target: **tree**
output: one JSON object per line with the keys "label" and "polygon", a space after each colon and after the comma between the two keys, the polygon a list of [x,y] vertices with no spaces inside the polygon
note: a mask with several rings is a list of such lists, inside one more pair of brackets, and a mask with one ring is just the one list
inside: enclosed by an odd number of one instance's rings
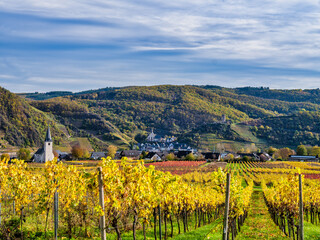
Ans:
{"label": "tree", "polygon": [[135,140],[138,142],[145,142],[147,138],[147,135],[142,133],[138,133],[135,137]]}
{"label": "tree", "polygon": [[254,143],[249,144],[251,145],[246,145],[245,153],[250,153],[257,152],[258,148],[256,147]]}
{"label": "tree", "polygon": [[53,154],[55,158],[58,158],[59,156],[58,152],[55,150],[53,150]]}
{"label": "tree", "polygon": [[307,151],[307,155],[311,156],[312,154],[313,156],[312,151],[313,147],[309,145],[306,146]]}
{"label": "tree", "polygon": [[108,155],[109,156],[110,156],[113,160],[117,151],[117,147],[113,145],[109,145],[107,149]]}
{"label": "tree", "polygon": [[171,153],[167,155],[166,158],[168,161],[171,161],[175,159],[175,157],[174,153]]}
{"label": "tree", "polygon": [[320,147],[318,146],[314,146],[313,148],[312,146],[311,155],[314,156],[320,156]]}
{"label": "tree", "polygon": [[89,159],[91,155],[90,154],[88,150],[87,149],[83,149],[83,156],[82,157],[86,159]]}
{"label": "tree", "polygon": [[235,160],[234,159],[234,155],[230,153],[230,154],[227,155],[224,160],[231,161]]}
{"label": "tree", "polygon": [[195,157],[193,153],[188,153],[190,154],[186,155],[185,159],[188,161],[194,161],[195,159]]}
{"label": "tree", "polygon": [[290,155],[294,155],[295,153],[294,151],[288,148],[282,148],[278,150],[274,155],[275,158],[279,159],[286,160],[288,159]]}
{"label": "tree", "polygon": [[200,154],[197,156],[197,160],[205,160],[205,159],[204,155]]}
{"label": "tree", "polygon": [[308,155],[307,154],[307,148],[303,145],[299,145],[297,148],[297,155],[304,156]]}
{"label": "tree", "polygon": [[83,150],[79,145],[75,145],[72,147],[71,154],[76,158],[82,158],[83,156]]}
{"label": "tree", "polygon": [[17,154],[18,159],[27,161],[31,159],[31,157],[30,150],[25,148],[20,148]]}
{"label": "tree", "polygon": [[140,154],[140,159],[144,159],[148,154],[149,153],[145,151],[141,151],[143,152]]}
{"label": "tree", "polygon": [[278,149],[271,146],[267,149],[267,153],[271,156],[276,152],[278,151]]}
{"label": "tree", "polygon": [[225,147],[223,143],[217,143],[216,147],[218,152],[221,153],[223,153],[225,151]]}
{"label": "tree", "polygon": [[258,150],[258,149],[255,144],[256,143],[251,143],[249,148],[251,152],[257,152]]}
{"label": "tree", "polygon": [[10,159],[10,155],[7,153],[3,153],[5,154],[2,154],[0,159],[3,160],[9,160]]}

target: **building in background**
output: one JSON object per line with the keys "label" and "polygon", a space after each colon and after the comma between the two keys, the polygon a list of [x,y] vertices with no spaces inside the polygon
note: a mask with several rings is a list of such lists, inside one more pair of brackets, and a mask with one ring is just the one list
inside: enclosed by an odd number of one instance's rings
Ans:
{"label": "building in background", "polygon": [[53,148],[53,142],[51,136],[50,128],[48,127],[45,140],[44,145],[42,148],[38,149],[31,159],[34,162],[40,163],[44,163],[50,161],[51,161],[54,159]]}

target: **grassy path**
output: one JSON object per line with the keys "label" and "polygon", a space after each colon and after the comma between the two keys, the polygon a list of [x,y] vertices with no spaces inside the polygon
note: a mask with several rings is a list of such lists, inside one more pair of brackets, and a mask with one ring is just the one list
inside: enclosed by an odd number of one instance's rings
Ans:
{"label": "grassy path", "polygon": [[289,238],[285,236],[281,230],[275,224],[270,216],[266,205],[264,201],[263,196],[262,190],[260,186],[256,186],[252,196],[252,200],[248,214],[248,216],[242,228],[240,233],[236,239],[239,240],[255,239],[274,240],[288,240]]}
{"label": "grassy path", "polygon": [[[175,240],[202,240],[207,239],[220,240],[222,235],[222,219],[219,219],[214,222],[201,227],[196,230],[181,234],[173,238]],[[215,237],[211,237],[208,235],[211,235]]]}
{"label": "grassy path", "polygon": [[[255,186],[247,219],[241,229],[241,231],[235,240],[249,240],[253,239],[268,240],[290,240],[290,238],[285,235],[273,221],[269,214],[267,207],[263,198],[263,194],[261,186]],[[179,235],[173,238],[175,240],[208,240],[206,239],[215,240],[221,240],[222,234],[222,219],[219,220],[192,231]],[[320,227],[307,222],[304,223],[305,231],[305,240],[320,240]]]}

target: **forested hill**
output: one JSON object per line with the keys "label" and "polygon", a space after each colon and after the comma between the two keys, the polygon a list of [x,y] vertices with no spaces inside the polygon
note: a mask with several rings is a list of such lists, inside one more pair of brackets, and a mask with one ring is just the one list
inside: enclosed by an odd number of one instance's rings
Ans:
{"label": "forested hill", "polygon": [[[161,85],[160,86],[140,87],[107,88],[76,93],[66,92],[60,92],[24,94],[24,97],[33,99],[32,106],[55,117],[61,124],[66,126],[77,134],[83,136],[94,137],[108,144],[121,142],[128,146],[136,140],[142,141],[148,132],[154,127],[155,132],[162,135],[174,135],[195,145],[202,145],[198,138],[224,140],[240,142],[256,142],[274,145],[298,145],[303,142],[307,144],[318,144],[320,130],[317,126],[318,117],[317,113],[320,109],[320,90],[273,90],[266,88],[225,88],[214,86],[185,86]],[[227,128],[218,123],[221,119],[222,115],[226,115],[227,120],[231,123]],[[290,129],[285,127],[286,121],[290,122]],[[299,125],[294,125],[298,118]],[[36,99],[47,99],[40,101]]]}
{"label": "forested hill", "polygon": [[16,95],[3,88],[0,87],[0,147],[4,147],[8,144],[15,146],[40,146],[44,140],[47,127],[50,126],[53,133],[56,137],[56,139],[63,138],[64,134],[57,127],[55,122],[51,120],[43,113],[29,105],[28,102]]}
{"label": "forested hill", "polygon": [[235,88],[234,91],[238,94],[242,94],[254,96],[263,98],[268,99],[274,99],[291,102],[308,102],[320,104],[320,89],[308,89],[304,90],[300,89],[290,90],[271,90],[268,88],[253,88],[247,87],[245,88]]}

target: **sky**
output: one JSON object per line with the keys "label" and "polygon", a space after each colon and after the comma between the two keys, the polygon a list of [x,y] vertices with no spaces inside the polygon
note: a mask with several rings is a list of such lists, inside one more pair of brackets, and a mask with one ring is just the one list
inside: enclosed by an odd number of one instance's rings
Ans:
{"label": "sky", "polygon": [[75,92],[83,90],[112,87],[168,84],[181,85],[189,84],[202,85],[217,85],[227,87],[251,86],[289,89],[294,88],[320,88],[320,0],[314,0],[186,0],[38,0],[0,0],[0,86],[15,92],[44,92],[56,90],[66,90]]}

